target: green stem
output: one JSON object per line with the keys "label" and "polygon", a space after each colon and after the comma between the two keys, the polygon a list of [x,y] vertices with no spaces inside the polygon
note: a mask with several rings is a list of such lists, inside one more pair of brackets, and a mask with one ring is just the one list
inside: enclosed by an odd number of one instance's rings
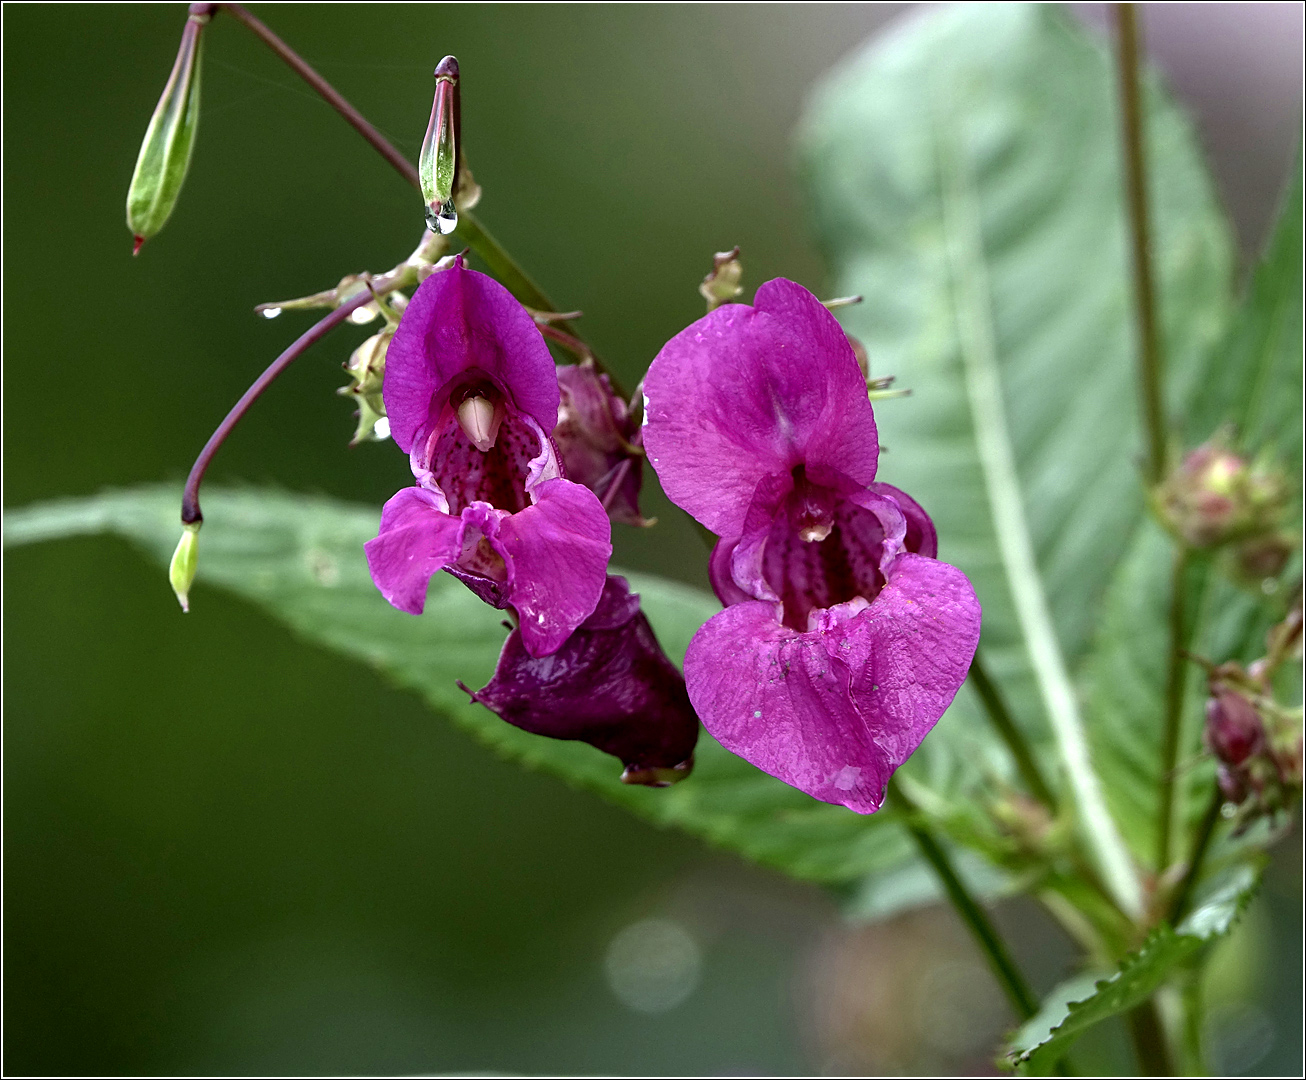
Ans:
{"label": "green stem", "polygon": [[1155,999],[1151,998],[1129,1012],[1126,1021],[1141,1075],[1150,1076],[1175,1076],[1167,1039]]}
{"label": "green stem", "polygon": [[1183,1071],[1186,1076],[1207,1076],[1204,1033],[1204,1002],[1202,983],[1202,968],[1196,967],[1186,971],[1182,988],[1183,1030]]}
{"label": "green stem", "polygon": [[988,675],[977,650],[969,672],[969,679],[980,698],[992,724],[1007,746],[1030,794],[1049,809],[1055,811],[1055,797],[1043,777],[1022,732],[1018,728],[999,690]]}
{"label": "green stem", "polygon": [[1211,799],[1196,832],[1184,875],[1171,903],[1168,920],[1172,926],[1177,924],[1186,912],[1216,825],[1219,821],[1224,801],[1223,795],[1217,784],[1213,790]]}
{"label": "green stem", "polygon": [[904,812],[904,823],[926,859],[934,869],[956,911],[971,932],[999,984],[1019,1016],[1025,1021],[1036,1013],[1039,1004],[1015,964],[999,933],[977,901],[973,898],[953,866],[949,856],[921,820],[919,810],[892,779],[889,786],[890,797]]}
{"label": "green stem", "polygon": [[1148,450],[1146,474],[1149,484],[1159,483],[1166,472],[1166,438],[1161,387],[1163,362],[1156,318],[1156,305],[1152,271],[1152,255],[1143,131],[1144,121],[1139,84],[1141,42],[1134,3],[1115,4],[1118,32],[1118,64],[1128,207],[1130,223],[1136,315],[1138,327],[1139,379],[1142,409],[1147,434]]}
{"label": "green stem", "polygon": [[1188,666],[1186,620],[1186,579],[1189,562],[1189,550],[1182,542],[1176,549],[1173,563],[1168,621],[1169,651],[1164,704],[1160,786],[1157,826],[1156,868],[1159,875],[1171,864],[1173,823],[1175,808],[1176,777],[1186,674]]}

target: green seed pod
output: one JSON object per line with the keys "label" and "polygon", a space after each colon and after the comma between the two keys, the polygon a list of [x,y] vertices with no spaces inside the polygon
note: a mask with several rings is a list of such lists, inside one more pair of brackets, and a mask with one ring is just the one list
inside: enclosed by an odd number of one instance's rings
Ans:
{"label": "green seed pod", "polygon": [[186,23],[176,61],[148,126],[128,192],[126,221],[134,237],[133,255],[138,253],[144,242],[162,229],[174,208],[190,162],[199,112],[200,86],[200,36],[202,28],[211,18],[210,14],[191,13]]}
{"label": "green seed pod", "polygon": [[431,117],[418,160],[419,179],[426,208],[427,227],[433,232],[443,235],[451,234],[457,225],[457,212],[454,199],[459,179],[460,130],[459,83],[459,68],[455,58],[447,55],[435,69],[435,92]]}
{"label": "green seed pod", "polygon": [[184,531],[172,558],[169,570],[170,583],[184,612],[189,612],[188,593],[197,573],[199,521],[184,525]]}

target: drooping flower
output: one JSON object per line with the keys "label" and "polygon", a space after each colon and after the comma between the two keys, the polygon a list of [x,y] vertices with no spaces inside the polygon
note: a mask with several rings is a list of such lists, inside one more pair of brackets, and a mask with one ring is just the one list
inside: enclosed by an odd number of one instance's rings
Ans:
{"label": "drooping flower", "polygon": [[953,699],[968,670],[979,637],[980,607],[963,573],[936,558],[936,531],[923,509],[898,489],[875,481],[879,444],[865,382],[845,333],[831,314],[805,289],[781,278],[759,288],[754,305],[725,304],[680,333],[662,349],[646,376],[645,448],[668,496],[719,536],[709,571],[724,608],[695,635],[684,662],[689,697],[707,729],[726,748],[818,799],[867,813],[879,809],[889,777],[913,752]]}
{"label": "drooping flower", "polygon": [[553,433],[569,478],[593,491],[614,521],[634,526],[649,525],[640,513],[638,501],[642,481],[643,457],[639,414],[613,391],[607,376],[598,372],[592,364],[559,366],[558,375],[561,397],[558,422]]}
{"label": "drooping flower", "polygon": [[559,393],[554,363],[530,314],[494,279],[467,269],[460,260],[427,278],[408,305],[388,349],[383,395],[393,441],[408,454],[418,484],[400,491],[383,508],[379,536],[365,545],[373,578],[385,598],[398,609],[420,615],[431,574],[447,569],[489,604],[518,613],[523,647],[534,657],[553,653],[594,610],[602,594],[611,550],[609,518],[591,490],[565,479],[557,451],[549,435],[557,420]]}
{"label": "drooping flower", "polygon": [[509,634],[490,684],[469,696],[520,729],[552,738],[583,741],[619,758],[626,767],[621,779],[624,783],[665,786],[689,775],[699,725],[686,693],[684,679],[664,654],[625,579],[609,575],[599,606],[555,653],[538,659],[526,650],[519,629]]}

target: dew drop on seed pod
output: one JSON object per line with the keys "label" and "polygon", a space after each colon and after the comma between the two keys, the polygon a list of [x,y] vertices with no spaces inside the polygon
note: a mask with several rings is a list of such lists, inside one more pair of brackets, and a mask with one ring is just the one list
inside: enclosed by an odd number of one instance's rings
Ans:
{"label": "dew drop on seed pod", "polygon": [[452,199],[444,201],[437,212],[433,207],[428,206],[426,213],[426,221],[429,229],[442,235],[449,235],[456,229],[458,222],[458,215]]}

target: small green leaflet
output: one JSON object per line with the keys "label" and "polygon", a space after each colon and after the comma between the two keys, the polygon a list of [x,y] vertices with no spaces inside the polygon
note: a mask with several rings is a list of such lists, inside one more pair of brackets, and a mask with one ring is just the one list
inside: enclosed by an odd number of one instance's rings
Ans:
{"label": "small green leaflet", "polygon": [[1233,868],[1207,892],[1190,915],[1175,929],[1164,923],[1153,931],[1139,949],[1125,957],[1116,973],[1094,983],[1092,976],[1082,976],[1063,984],[1050,994],[1043,1008],[1017,1032],[1010,1043],[1007,1062],[1020,1067],[1029,1075],[1049,1075],[1081,1035],[1093,1025],[1125,1012],[1144,1001],[1186,960],[1202,947],[1228,933],[1254,894],[1260,880],[1260,866],[1244,863]]}

